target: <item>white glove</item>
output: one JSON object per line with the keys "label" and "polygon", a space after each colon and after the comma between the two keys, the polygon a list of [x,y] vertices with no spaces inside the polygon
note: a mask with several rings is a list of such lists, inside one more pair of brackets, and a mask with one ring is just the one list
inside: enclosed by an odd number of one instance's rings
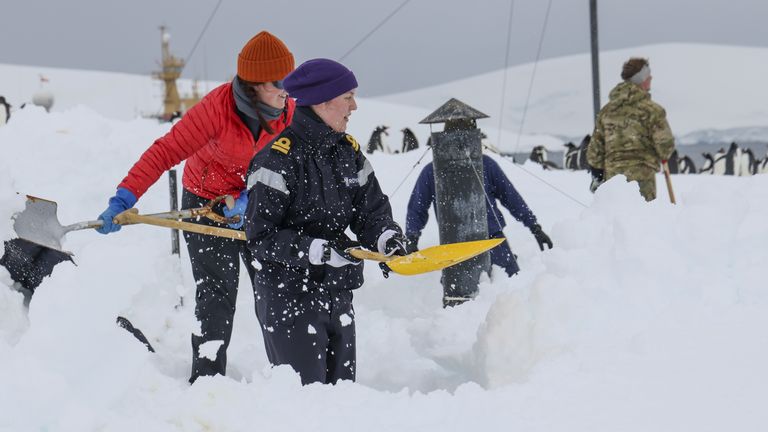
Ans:
{"label": "white glove", "polygon": [[309,262],[314,265],[321,265],[326,264],[336,268],[348,265],[359,265],[362,261],[355,258],[343,252],[341,253],[332,247],[327,240],[321,239],[314,239],[310,245],[308,257]]}
{"label": "white glove", "polygon": [[394,254],[399,255],[407,255],[409,250],[407,238],[401,234],[394,230],[385,230],[379,237],[377,241],[377,248],[380,253],[386,256],[390,256]]}

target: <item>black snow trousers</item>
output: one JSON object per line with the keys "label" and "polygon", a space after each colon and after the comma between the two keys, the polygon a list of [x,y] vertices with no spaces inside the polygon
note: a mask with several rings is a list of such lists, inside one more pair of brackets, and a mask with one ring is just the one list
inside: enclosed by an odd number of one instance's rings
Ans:
{"label": "black snow trousers", "polygon": [[332,384],[340,380],[355,380],[356,356],[354,310],[352,304],[353,294],[350,290],[330,291],[320,288],[314,288],[306,292],[297,291],[293,289],[277,289],[260,286],[257,275],[255,287],[256,291],[256,312],[262,327],[266,351],[271,364],[278,365],[289,364],[299,375],[303,385],[315,382]]}
{"label": "black snow trousers", "polygon": [[6,268],[13,280],[29,291],[30,295],[42,282],[43,278],[50,276],[55,266],[64,261],[73,261],[71,256],[65,253],[36,244],[23,239],[18,238],[4,242],[4,253],[0,259],[0,264]]}
{"label": "black snow trousers", "polygon": [[[227,359],[226,353],[232,333],[239,279],[239,262],[241,257],[252,281],[255,272],[252,255],[243,241],[202,234],[184,232],[194,278],[196,282],[196,302],[195,313],[200,325],[200,334],[192,334],[192,369],[190,382],[194,382],[199,376],[225,375]],[[182,208],[199,208],[209,201],[184,189],[182,196]],[[196,223],[213,226],[225,227],[206,218],[200,218]],[[222,214],[222,204],[214,208],[217,213]]]}

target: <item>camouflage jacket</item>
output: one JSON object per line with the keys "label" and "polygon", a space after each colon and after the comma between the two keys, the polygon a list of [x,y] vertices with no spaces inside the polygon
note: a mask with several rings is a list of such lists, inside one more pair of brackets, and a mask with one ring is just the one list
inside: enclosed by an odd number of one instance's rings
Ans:
{"label": "camouflage jacket", "polygon": [[674,138],[666,118],[665,110],[659,105],[651,100],[650,94],[637,85],[629,82],[622,82],[611,91],[608,102],[599,113],[588,149],[588,162],[592,167],[605,170],[606,179],[618,174],[624,174],[631,180],[650,177],[658,171],[660,160],[666,160],[674,150]]}

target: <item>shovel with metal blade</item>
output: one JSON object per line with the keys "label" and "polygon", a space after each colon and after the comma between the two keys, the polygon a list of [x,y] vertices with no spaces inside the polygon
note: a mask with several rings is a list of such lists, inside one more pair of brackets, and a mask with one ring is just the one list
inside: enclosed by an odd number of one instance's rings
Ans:
{"label": "shovel with metal blade", "polygon": [[[79,230],[100,228],[104,223],[100,220],[79,222],[68,225],[61,225],[57,216],[57,202],[28,195],[24,210],[13,215],[14,222],[13,226],[19,238],[52,249],[72,255],[71,253],[62,250],[62,240],[67,233]],[[227,223],[234,221],[217,214],[213,210],[213,206],[222,201],[230,208],[235,204],[231,196],[227,195],[213,199],[203,207],[199,208],[173,211],[142,216],[151,220],[149,221],[158,221],[179,222],[178,219],[194,218],[204,216],[218,222]],[[126,225],[148,222],[143,220],[120,220],[119,224]],[[136,211],[132,209],[128,211]]]}

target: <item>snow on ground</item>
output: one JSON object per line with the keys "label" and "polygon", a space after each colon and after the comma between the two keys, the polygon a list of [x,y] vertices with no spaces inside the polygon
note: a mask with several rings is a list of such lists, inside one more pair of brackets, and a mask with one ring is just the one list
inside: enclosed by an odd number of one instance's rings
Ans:
{"label": "snow on ground", "polygon": [[[521,167],[499,160],[555,242],[554,250],[541,253],[523,225],[512,223],[505,229],[524,271],[512,280],[497,274],[482,282],[480,296],[473,302],[448,310],[441,308],[439,273],[383,279],[374,265],[366,267],[366,284],[356,293],[359,383],[303,387],[287,367],[268,367],[247,280],[243,276],[227,377],[206,378],[191,387],[186,383],[190,365],[189,335],[194,327],[192,278],[187,259],[171,257],[168,230],[135,225],[107,237],[90,231],[69,233],[65,246],[76,254],[77,266],[62,263],[37,291],[27,313],[4,268],[0,275],[0,430],[242,430],[310,427],[320,430],[522,429],[527,430],[753,430],[768,419],[761,406],[768,384],[764,365],[768,358],[768,305],[763,266],[768,258],[765,193],[768,177],[734,178],[675,176],[678,206],[669,205],[662,187],[659,201],[646,205],[632,185],[615,178],[592,196],[587,190],[588,176],[578,172],[544,172],[531,163]],[[35,108],[21,111],[0,133],[3,156],[0,168],[0,237],[13,238],[10,215],[23,206],[23,193],[56,199],[62,224],[96,218],[116,184],[143,149],[168,127],[149,120],[113,121],[82,107],[52,115]],[[424,150],[401,155],[374,155],[371,159],[384,188],[392,197],[395,216],[401,222],[417,170],[393,193]],[[167,204],[167,183],[162,178],[138,204],[143,212],[162,211]],[[152,354],[114,322],[117,315],[126,316],[150,338],[158,353]],[[437,244],[437,227],[431,221],[420,245]]]}
{"label": "snow on ground", "polygon": [[[0,64],[0,92],[15,110],[25,103],[30,104],[35,94],[45,91],[54,97],[52,111],[64,111],[80,105],[85,105],[108,117],[125,120],[129,120],[137,117],[154,115],[162,111],[163,87],[162,82],[147,75],[137,75],[122,73],[98,71],[89,71],[49,67]],[[191,95],[193,83],[190,79],[179,79],[177,83],[180,96]],[[201,81],[197,84],[199,93],[205,94],[220,83]],[[156,64],[152,67],[159,68]]]}
{"label": "snow on ground", "polygon": [[[355,295],[358,347],[358,382],[301,387],[291,368],[268,366],[247,278],[242,274],[227,377],[204,378],[189,387],[190,335],[194,328],[194,283],[183,246],[181,259],[170,255],[170,233],[167,229],[133,225],[107,237],[88,230],[68,234],[64,246],[75,253],[76,266],[64,262],[38,287],[28,311],[4,268],[0,274],[0,431],[172,431],[234,431],[259,429],[368,430],[680,431],[760,430],[768,418],[762,406],[768,386],[768,294],[765,287],[768,176],[729,178],[706,176],[673,176],[678,205],[669,205],[661,176],[658,180],[659,200],[649,204],[641,200],[635,185],[614,178],[592,196],[586,172],[544,172],[535,164],[517,165],[497,158],[555,243],[555,249],[541,253],[529,231],[509,217],[505,232],[520,260],[522,274],[510,279],[500,271],[482,281],[478,298],[457,308],[442,309],[439,273],[384,279],[374,264],[366,266],[366,283]],[[147,119],[120,118],[75,104],[48,114],[36,107],[14,112],[11,122],[0,129],[0,239],[14,238],[10,216],[23,208],[24,193],[57,200],[62,224],[96,218],[135,159],[169,127]],[[370,158],[385,191],[391,195],[395,219],[404,223],[407,201],[418,172],[430,159],[423,148],[403,155],[375,154]],[[351,122],[351,131],[363,143],[374,126],[388,120],[394,135],[433,110],[363,99]],[[145,214],[168,209],[168,184],[164,177],[138,203]],[[153,354],[114,322],[117,316],[125,316],[146,334],[158,352]],[[420,246],[439,242],[433,212]],[[491,119],[478,122],[484,130],[495,122]]]}

